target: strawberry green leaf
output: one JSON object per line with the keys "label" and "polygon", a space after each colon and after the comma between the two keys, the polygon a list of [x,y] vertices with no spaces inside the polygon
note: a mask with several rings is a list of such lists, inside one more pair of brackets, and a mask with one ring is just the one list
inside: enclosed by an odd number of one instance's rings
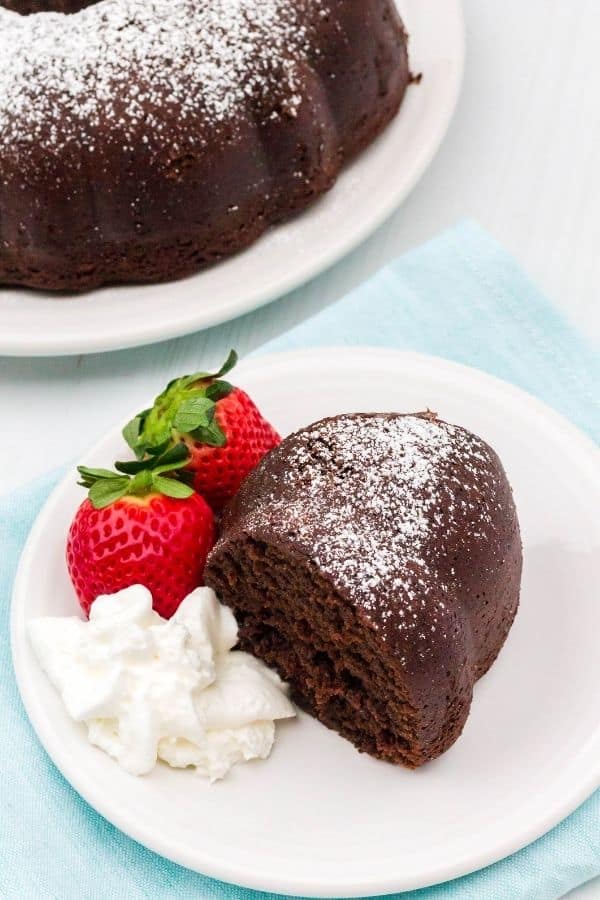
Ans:
{"label": "strawberry green leaf", "polygon": [[165,477],[158,474],[154,474],[152,479],[153,487],[158,491],[168,497],[179,499],[186,499],[194,494],[193,489],[187,485],[172,478]]}
{"label": "strawberry green leaf", "polygon": [[188,461],[189,457],[189,450],[185,443],[179,442],[168,449],[152,462],[152,467],[156,469],[156,466],[170,465],[176,463],[182,464]]}
{"label": "strawberry green leaf", "polygon": [[234,390],[233,385],[226,381],[218,380],[211,383],[206,389],[205,393],[206,397],[215,403],[227,396]]}
{"label": "strawberry green leaf", "polygon": [[203,396],[191,396],[183,401],[178,408],[173,420],[173,425],[175,429],[181,433],[190,433],[200,427],[208,427],[214,416],[215,407],[213,401]]}
{"label": "strawberry green leaf", "polygon": [[136,447],[138,443],[143,420],[141,415],[137,415],[125,425],[122,431],[122,435],[129,447],[135,451]]}
{"label": "strawberry green leaf", "polygon": [[[216,373],[200,372],[172,380],[161,394],[157,396],[151,409],[142,411],[124,427],[123,436],[139,461],[159,457],[177,442],[181,434],[197,434],[197,438],[210,446],[223,446],[227,440],[215,421],[215,404],[234,390],[233,386],[221,378],[235,366],[238,356],[232,349],[224,363]],[[126,468],[120,467],[120,471],[137,475],[139,471],[126,463]],[[161,460],[156,465],[163,465],[165,461]]]}
{"label": "strawberry green leaf", "polygon": [[135,460],[119,461],[115,463],[115,468],[120,472],[130,475],[135,475],[146,469],[158,472],[175,470],[182,467],[189,460],[189,451],[186,445],[182,442],[168,448],[158,456],[153,456],[140,460]]}
{"label": "strawberry green leaf", "polygon": [[77,466],[77,470],[83,478],[91,479],[95,481],[99,479],[115,479],[115,472],[106,469],[96,468],[90,468],[83,466]]}
{"label": "strawberry green leaf", "polygon": [[216,421],[214,421],[207,427],[202,426],[189,433],[196,441],[209,446],[218,447],[222,447],[226,445],[227,441],[226,436]]}
{"label": "strawberry green leaf", "polygon": [[194,492],[186,477],[183,481],[172,477],[164,477],[164,473],[181,469],[189,460],[189,449],[185,443],[181,442],[169,447],[160,455],[139,460],[122,461],[115,464],[117,471],[111,471],[104,469],[93,469],[82,466],[78,467],[81,478],[80,485],[88,489],[88,495],[93,505],[100,510],[126,495],[135,496],[143,496],[153,491],[159,491],[171,497],[188,497]]}
{"label": "strawberry green leaf", "polygon": [[161,437],[167,434],[167,438],[161,439],[160,443],[156,443],[150,444],[142,443],[143,453],[155,457],[162,455],[171,445],[171,435],[169,431],[165,430],[161,435]]}
{"label": "strawberry green leaf", "polygon": [[175,462],[173,463],[160,465],[152,468],[153,474],[159,475],[164,473],[171,472],[178,472],[182,467],[183,463],[179,462]]}
{"label": "strawberry green leaf", "polygon": [[89,491],[89,498],[93,506],[97,509],[101,509],[115,502],[120,499],[128,492],[129,484],[129,480],[126,476],[120,477],[113,477],[110,479],[102,479],[95,482],[91,487]]}
{"label": "strawberry green leaf", "polygon": [[151,463],[147,460],[131,460],[129,461],[117,461],[115,464],[115,468],[120,472],[129,475],[134,475],[141,471],[150,467]]}
{"label": "strawberry green leaf", "polygon": [[236,351],[232,349],[229,354],[225,362],[221,367],[218,372],[215,373],[214,377],[219,378],[227,373],[233,369],[236,365],[238,361],[238,355]]}
{"label": "strawberry green leaf", "polygon": [[213,373],[207,372],[198,372],[188,376],[179,379],[179,383],[181,387],[186,388],[191,386],[198,382],[205,381],[211,379],[218,379],[232,370],[238,362],[238,355],[236,351],[232,349],[229,354],[226,360],[217,372]]}

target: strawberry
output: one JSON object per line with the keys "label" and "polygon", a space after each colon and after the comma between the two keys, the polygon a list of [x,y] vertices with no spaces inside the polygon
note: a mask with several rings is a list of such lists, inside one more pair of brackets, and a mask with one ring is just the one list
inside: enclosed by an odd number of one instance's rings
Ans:
{"label": "strawberry", "polygon": [[214,516],[206,501],[189,487],[171,475],[187,461],[188,453],[183,446],[155,458],[148,463],[117,463],[118,472],[80,467],[81,484],[89,489],[89,496],[78,509],[70,528],[67,541],[67,566],[80,603],[86,615],[97,596],[116,592],[133,584],[143,584],[152,592],[155,610],[163,617],[171,617],[186,595],[202,583],[205,561],[215,539]]}
{"label": "strawberry", "polygon": [[233,350],[224,364],[217,373],[200,372],[174,380],[156,399],[152,408],[137,415],[124,429],[123,436],[140,460],[163,453],[168,449],[182,444],[188,449],[189,459],[186,468],[192,477],[192,483],[196,491],[204,496],[215,512],[219,512],[228,500],[235,495],[245,477],[260,461],[264,455],[280,443],[281,439],[272,426],[265,420],[252,400],[245,392],[221,378],[236,365],[237,356]]}

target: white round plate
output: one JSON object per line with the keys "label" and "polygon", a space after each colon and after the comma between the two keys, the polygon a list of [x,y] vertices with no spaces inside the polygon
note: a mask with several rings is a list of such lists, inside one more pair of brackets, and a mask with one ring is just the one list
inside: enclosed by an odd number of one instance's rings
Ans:
{"label": "white round plate", "polygon": [[318,203],[293,221],[275,228],[246,251],[214,267],[184,280],[160,285],[108,287],[81,295],[55,295],[0,286],[0,355],[46,356],[104,351],[147,344],[199,330],[239,316],[286,293],[321,272],[359,244],[387,218],[411,190],[429,164],[443,139],[459,94],[464,58],[464,34],[460,0],[397,0],[411,36],[411,64],[413,71],[425,73],[420,86],[410,88],[397,118],[371,147],[343,172],[336,186]]}
{"label": "white round plate", "polygon": [[[304,351],[255,359],[241,365],[236,377],[283,434],[330,414],[361,410],[437,410],[442,417],[475,430],[498,450],[512,482],[522,525],[525,563],[520,611],[500,658],[476,688],[472,710],[462,737],[444,756],[414,773],[358,754],[350,744],[306,715],[279,727],[276,745],[270,760],[239,767],[213,787],[191,773],[161,767],[139,780],[122,772],[115,762],[87,743],[84,729],[69,721],[58,698],[38,666],[26,639],[26,622],[34,616],[76,614],[77,604],[63,561],[66,529],[83,494],[72,473],[60,484],[40,514],[22,557],[14,592],[12,612],[13,657],[20,690],[31,721],[48,753],[77,791],[105,817],[136,840],[178,863],[225,880],[258,889],[305,896],[342,897],[374,895],[411,889],[446,880],[492,863],[532,841],[572,811],[600,782],[600,673],[598,663],[600,624],[597,563],[600,550],[600,453],[590,441],[554,412],[518,389],[473,370],[435,358],[391,351],[358,348]],[[124,453],[118,428],[84,457],[85,465],[103,465]],[[199,832],[198,822],[211,823]]]}

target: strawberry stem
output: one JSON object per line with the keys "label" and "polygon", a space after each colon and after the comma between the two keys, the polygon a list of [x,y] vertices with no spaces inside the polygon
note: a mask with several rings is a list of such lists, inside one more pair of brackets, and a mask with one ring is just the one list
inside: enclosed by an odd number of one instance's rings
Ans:
{"label": "strawberry stem", "polygon": [[139,461],[145,461],[148,456],[161,456],[167,448],[178,445],[182,436],[189,436],[196,441],[209,446],[220,447],[226,445],[226,436],[216,420],[216,404],[234,390],[234,386],[221,378],[237,364],[238,357],[235,351],[231,350],[226,360],[217,372],[200,372],[173,380],[155,400],[151,409],[142,411],[123,428],[123,436]]}
{"label": "strawberry stem", "polygon": [[193,489],[178,477],[179,470],[188,462],[189,452],[185,444],[177,444],[159,456],[143,461],[116,462],[115,471],[77,466],[81,480],[77,483],[88,489],[88,496],[94,508],[101,509],[110,505],[125,496],[143,496],[156,492],[178,499],[185,499],[194,493]]}

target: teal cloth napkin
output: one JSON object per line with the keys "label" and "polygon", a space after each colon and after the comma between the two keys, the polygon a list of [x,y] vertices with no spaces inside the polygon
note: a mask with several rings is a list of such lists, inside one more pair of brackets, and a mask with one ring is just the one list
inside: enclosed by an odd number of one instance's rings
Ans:
{"label": "teal cloth napkin", "polygon": [[[577,334],[539,294],[512,259],[478,227],[466,222],[394,262],[356,291],[268,345],[268,351],[319,345],[362,344],[398,347],[436,354],[478,367],[519,385],[551,404],[600,442],[600,353]],[[46,756],[28,722],[17,693],[10,657],[8,623],[11,584],[21,549],[36,514],[59,475],[55,473],[0,501],[0,825],[0,897],[7,900],[122,900],[201,900],[257,900],[271,896],[223,884],[176,866],[136,844],[100,817],[70,788]],[[402,900],[555,900],[578,884],[600,874],[600,794],[596,793],[564,822],[522,851],[477,873],[429,889],[397,895]]]}

